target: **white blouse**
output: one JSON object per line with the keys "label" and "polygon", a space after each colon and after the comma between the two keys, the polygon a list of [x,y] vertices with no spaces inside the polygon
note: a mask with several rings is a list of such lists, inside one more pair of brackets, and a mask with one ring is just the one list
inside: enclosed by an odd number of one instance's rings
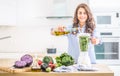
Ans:
{"label": "white blouse", "polygon": [[[67,35],[68,39],[68,54],[70,55],[74,58],[75,62],[76,63],[77,63],[80,53],[80,51],[78,41],[77,35],[74,35],[71,33]],[[90,46],[88,49],[88,51],[90,58],[92,64],[96,64],[96,58],[95,54],[94,45],[90,42],[89,46]],[[93,37],[100,38],[100,36],[95,27],[95,30],[93,32]],[[84,33],[85,29],[85,24],[81,29],[79,26],[79,30],[78,35],[80,33]],[[69,28],[70,28],[70,27],[69,26]]]}

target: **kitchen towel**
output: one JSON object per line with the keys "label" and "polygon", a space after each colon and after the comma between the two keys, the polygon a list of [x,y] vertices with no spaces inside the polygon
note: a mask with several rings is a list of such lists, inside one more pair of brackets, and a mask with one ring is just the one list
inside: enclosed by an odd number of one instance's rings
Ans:
{"label": "kitchen towel", "polygon": [[89,67],[85,65],[74,64],[76,65],[66,66],[62,66],[54,69],[53,71],[56,72],[70,72],[83,71],[95,71],[100,70],[98,68],[94,67]]}

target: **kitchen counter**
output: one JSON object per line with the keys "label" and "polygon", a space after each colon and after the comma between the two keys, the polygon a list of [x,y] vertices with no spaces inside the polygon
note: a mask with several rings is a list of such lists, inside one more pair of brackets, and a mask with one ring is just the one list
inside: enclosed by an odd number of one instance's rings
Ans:
{"label": "kitchen counter", "polygon": [[[110,69],[109,68],[107,65],[103,64],[93,64],[95,65],[91,65],[99,69],[98,71],[86,71],[72,72],[65,72],[67,73],[63,72],[65,73],[50,72],[49,73],[47,72],[29,72],[31,71],[27,72],[20,72],[14,73],[4,72],[0,71],[0,76],[114,76],[114,72]],[[13,65],[13,64],[15,60],[5,59],[0,59],[0,66],[9,66]]]}

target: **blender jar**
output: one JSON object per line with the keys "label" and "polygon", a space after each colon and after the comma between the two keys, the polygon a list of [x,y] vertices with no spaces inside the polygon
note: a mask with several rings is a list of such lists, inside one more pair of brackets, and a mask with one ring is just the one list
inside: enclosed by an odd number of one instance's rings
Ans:
{"label": "blender jar", "polygon": [[91,67],[91,63],[90,58],[88,54],[88,51],[90,39],[90,34],[88,33],[80,33],[78,36],[79,47],[80,51],[80,55],[78,59],[78,64],[83,65],[87,65],[85,66]]}

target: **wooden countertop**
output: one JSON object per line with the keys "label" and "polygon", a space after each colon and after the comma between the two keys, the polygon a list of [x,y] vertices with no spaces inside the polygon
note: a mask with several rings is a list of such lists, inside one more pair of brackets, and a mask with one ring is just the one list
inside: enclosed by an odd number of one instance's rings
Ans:
{"label": "wooden countertop", "polygon": [[[47,73],[49,72],[24,72],[12,73],[4,72],[0,71],[0,76],[114,76],[114,73],[107,65],[103,64],[93,64],[95,65],[91,65],[99,69],[98,71],[86,71],[72,72],[65,72],[63,73],[51,72]],[[16,61],[15,60],[5,59],[0,59],[0,66],[4,66],[2,67],[6,66],[10,67],[12,65],[14,65],[12,64]]]}

